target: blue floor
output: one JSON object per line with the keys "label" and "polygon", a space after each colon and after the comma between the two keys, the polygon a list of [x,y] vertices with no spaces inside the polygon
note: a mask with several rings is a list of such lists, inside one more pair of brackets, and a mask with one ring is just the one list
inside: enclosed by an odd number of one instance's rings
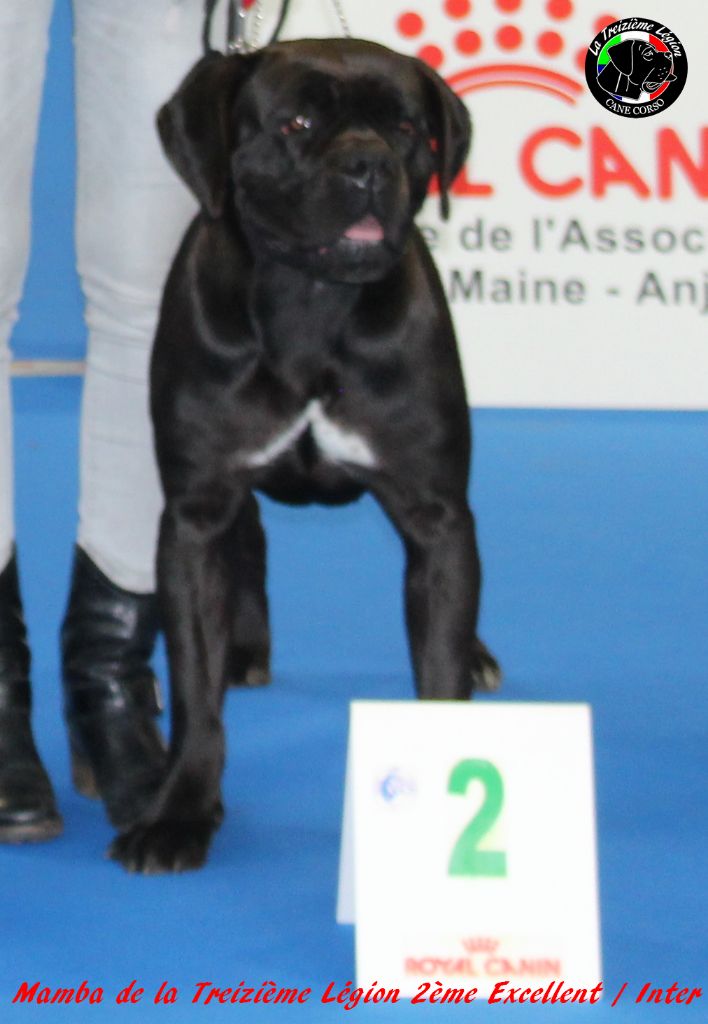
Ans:
{"label": "blue floor", "polygon": [[[15,390],[21,568],[35,660],[36,732],[65,816],[65,836],[48,845],[0,849],[0,1021],[80,1021],[262,1019],[336,1020],[343,1011],[311,1003],[306,1007],[196,1007],[189,1004],[196,982],[311,987],[315,993],[353,978],[353,933],[334,919],[348,702],[354,698],[407,698],[413,694],[401,617],[399,541],[369,501],[340,511],[267,508],[276,682],[266,690],[231,694],[227,710],[230,750],[225,788],[228,815],[204,872],[170,878],[129,877],[103,856],[111,834],[98,806],[76,796],[70,786],[58,686],[56,630],[65,598],[75,514],[78,381],[17,381]],[[604,975],[607,987],[706,983],[708,636],[708,415],[483,410],[475,414],[474,502],[486,575],[482,633],[502,661],[507,675],[501,700],[588,701],[594,706]],[[687,1008],[600,1004],[592,1007],[358,1007],[351,1015],[365,1021],[453,1020],[631,1021],[708,1018],[708,992]],[[54,987],[78,986],[84,980],[107,993],[101,1007],[11,1005],[21,981]],[[138,1007],[116,1006],[112,997],[134,978],[148,993]],[[167,1008],[151,1004],[151,995],[164,980],[180,989],[179,1001]]]}

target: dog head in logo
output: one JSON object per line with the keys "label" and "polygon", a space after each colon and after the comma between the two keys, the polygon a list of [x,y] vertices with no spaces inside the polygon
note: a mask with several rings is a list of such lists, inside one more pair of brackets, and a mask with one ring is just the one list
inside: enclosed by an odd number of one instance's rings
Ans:
{"label": "dog head in logo", "polygon": [[379,279],[400,257],[433,175],[438,175],[443,215],[447,215],[447,192],[464,161],[470,141],[470,122],[465,106],[439,76],[422,62],[373,43],[350,39],[285,41],[249,55],[209,54],[198,63],[172,99],[159,111],[158,126],[167,156],[195,194],[208,218],[225,218],[244,234],[256,256],[300,266],[316,277],[353,283]]}
{"label": "dog head in logo", "polygon": [[610,61],[598,75],[598,82],[605,91],[613,95],[629,99],[639,99],[643,93],[654,93],[665,81],[675,81],[676,77],[673,73],[673,63],[671,55],[667,52],[658,51],[651,43],[638,39],[627,39],[612,46],[609,50]]}

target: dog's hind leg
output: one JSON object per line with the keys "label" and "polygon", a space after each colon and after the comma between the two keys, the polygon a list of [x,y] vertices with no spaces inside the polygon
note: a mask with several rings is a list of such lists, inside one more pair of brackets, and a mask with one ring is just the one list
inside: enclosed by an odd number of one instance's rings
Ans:
{"label": "dog's hind leg", "polygon": [[258,686],[270,683],[270,640],[266,578],[266,538],[261,524],[258,504],[254,496],[250,494],[235,524],[231,544],[233,555],[233,624],[230,649],[227,656],[226,679],[230,686]]}

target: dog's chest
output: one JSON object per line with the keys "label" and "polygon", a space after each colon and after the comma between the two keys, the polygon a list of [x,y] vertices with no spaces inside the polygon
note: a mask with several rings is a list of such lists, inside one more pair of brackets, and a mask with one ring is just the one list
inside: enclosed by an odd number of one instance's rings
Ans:
{"label": "dog's chest", "polygon": [[354,430],[349,429],[328,416],[319,399],[312,399],[304,409],[286,428],[279,431],[263,445],[246,455],[243,463],[250,468],[258,468],[271,465],[293,448],[306,437],[310,440],[318,456],[328,462],[374,468],[377,463],[375,454],[367,440]]}

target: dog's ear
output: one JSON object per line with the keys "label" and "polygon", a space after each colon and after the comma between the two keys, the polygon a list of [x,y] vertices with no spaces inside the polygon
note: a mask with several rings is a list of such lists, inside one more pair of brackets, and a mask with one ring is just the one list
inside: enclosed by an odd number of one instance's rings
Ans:
{"label": "dog's ear", "polygon": [[608,51],[611,63],[623,74],[631,78],[635,56],[635,44],[637,44],[637,48],[641,48],[643,44],[638,40],[625,40],[615,44]]}
{"label": "dog's ear", "polygon": [[223,212],[228,190],[229,155],[233,142],[232,107],[239,89],[254,70],[258,59],[258,54],[225,56],[212,50],[193,67],[172,97],[157,113],[157,126],[163,147],[170,161],[211,217],[217,217]]}
{"label": "dog's ear", "polygon": [[442,218],[447,219],[449,215],[449,201],[448,194],[450,187],[462,168],[470,146],[472,134],[471,120],[467,108],[462,101],[435,71],[422,61],[418,61],[424,84],[431,135],[434,144],[440,191],[440,206]]}

